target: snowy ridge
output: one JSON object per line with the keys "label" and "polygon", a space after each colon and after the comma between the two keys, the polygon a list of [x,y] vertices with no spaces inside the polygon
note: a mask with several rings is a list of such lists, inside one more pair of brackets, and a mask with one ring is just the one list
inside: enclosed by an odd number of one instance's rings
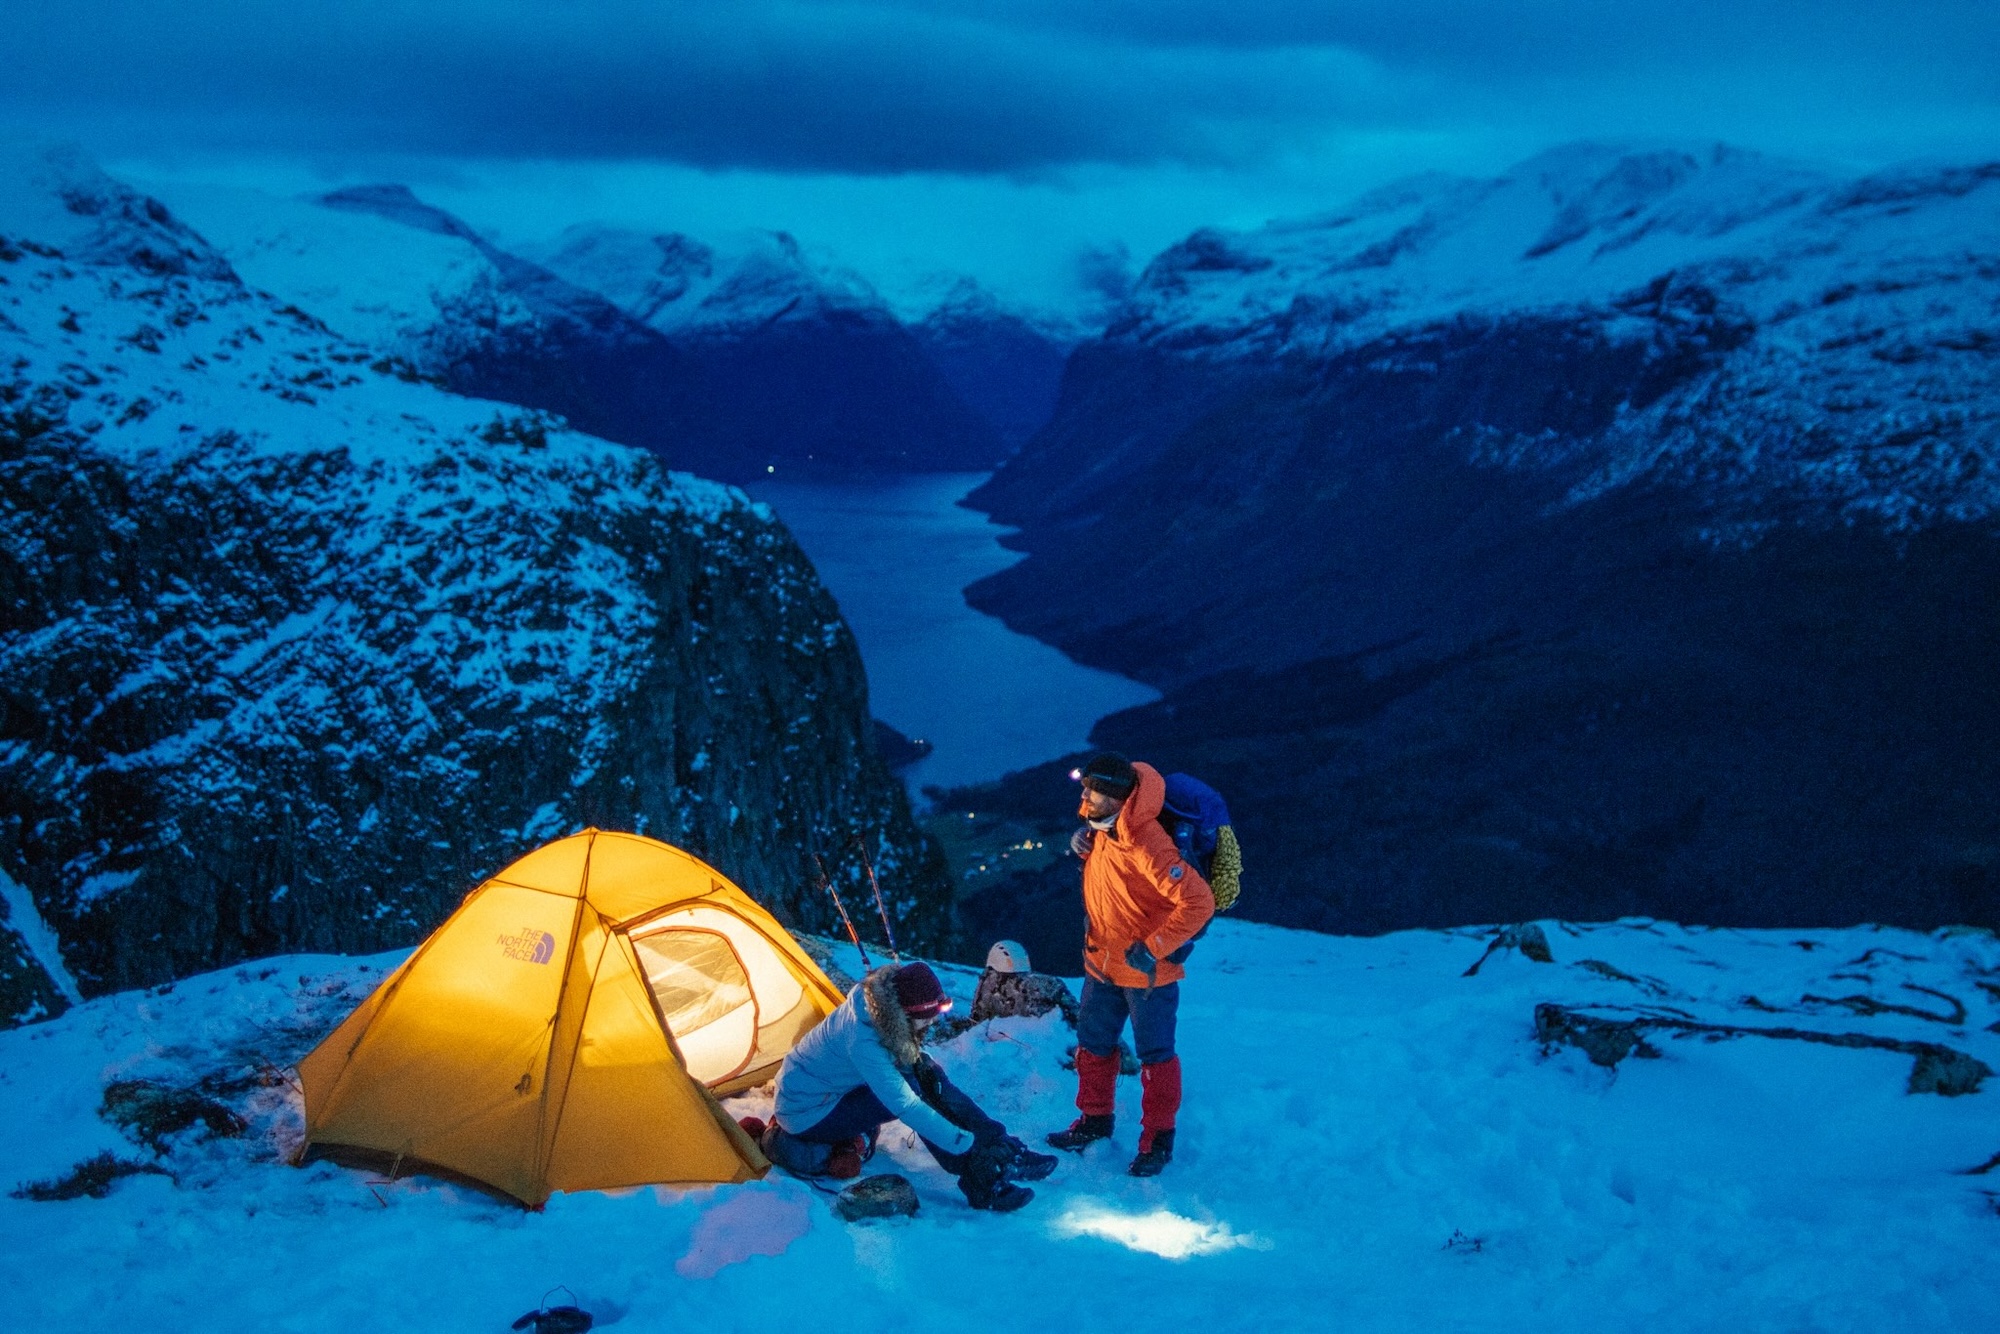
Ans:
{"label": "snowy ridge", "polygon": [[[501,1328],[558,1284],[620,1331],[778,1327],[797,1318],[805,1292],[821,1329],[1103,1328],[1104,1306],[1080,1295],[1128,1290],[1189,1327],[1382,1329],[1980,1330],[2000,1307],[1993,1267],[1994,1175],[1967,1175],[2000,1150],[1986,1087],[1968,1097],[1906,1092],[1907,1056],[1760,1038],[1661,1040],[1661,1057],[1597,1066],[1580,1051],[1536,1042],[1535,1005],[1675,1007],[1706,1019],[1789,1024],[1943,1042],[2000,1066],[2000,950],[1990,935],[1851,930],[1725,933],[1636,920],[1595,926],[1544,922],[1553,964],[1502,951],[1467,978],[1488,932],[1413,932],[1359,940],[1220,921],[1193,956],[1179,1030],[1188,1087],[1175,1163],[1150,1182],[1123,1175],[1136,1132],[1137,1080],[1122,1080],[1115,1140],[1062,1163],[1019,1215],[975,1216],[907,1132],[892,1125],[870,1170],[903,1172],[923,1201],[916,1220],[851,1228],[835,1220],[823,1195],[779,1173],[747,1186],[559,1195],[539,1214],[439,1181],[285,1164],[302,1131],[298,1096],[283,1073],[400,959],[294,956],[93,1001],[51,1023],[0,1035],[0,1183],[55,1181],[98,1153],[171,1172],[117,1181],[104,1199],[4,1200],[17,1314],[43,1328],[85,1328],[199,1310],[204,1329]],[[1073,1035],[1054,1016],[974,1027],[936,1052],[952,1075],[1025,1138],[1068,1122],[1075,1077],[1060,1064]],[[170,1134],[156,1153],[98,1111],[107,1084],[135,1080],[203,1093],[244,1119],[243,1135]],[[1857,997],[1936,1012],[1959,1023],[1819,1004],[1807,997]],[[119,1275],[108,1285],[33,1282],[59,1266]],[[940,968],[962,1003],[977,975]],[[737,1115],[765,1110],[768,1094],[731,1100]]]}
{"label": "snowy ridge", "polygon": [[742,336],[783,320],[801,321],[842,317],[893,323],[888,306],[865,278],[826,255],[810,250],[786,232],[747,232],[707,242],[679,233],[648,234],[600,225],[575,225],[542,247],[526,247],[524,253],[576,285],[601,293],[633,316],[663,332],[687,336]]}
{"label": "snowy ridge", "polygon": [[397,185],[353,186],[308,200],[279,200],[247,191],[178,184],[164,187],[169,201],[215,238],[248,283],[321,316],[332,329],[458,392],[553,412],[592,434],[651,449],[678,467],[741,481],[773,471],[947,470],[989,467],[1004,450],[992,427],[971,410],[865,280],[780,233],[748,233],[713,246],[681,235],[651,236],[596,227],[578,228],[529,258],[500,248],[467,224]]}
{"label": "snowy ridge", "polygon": [[233,258],[234,267],[253,285],[312,312],[333,331],[363,346],[402,356],[426,370],[435,368],[439,327],[464,314],[495,330],[522,330],[531,327],[536,315],[522,298],[506,289],[494,263],[465,237],[415,229],[367,212],[333,209],[314,201],[282,198],[249,189],[179,185],[168,191],[173,210]]}
{"label": "snowy ridge", "polygon": [[1610,346],[1695,339],[1713,363],[1662,402],[1636,404],[1587,452],[1572,439],[1469,441],[1471,461],[1533,471],[1588,464],[1570,499],[1578,503],[1644,478],[1749,498],[1719,540],[1755,531],[1757,498],[1787,493],[1825,512],[1872,516],[1899,527],[1980,518],[2000,510],[2000,227],[2000,165],[1891,171],[1856,181],[1730,148],[1637,150],[1586,144],[1551,151],[1487,182],[1430,176],[1378,191],[1331,215],[1240,233],[1202,230],[1152,262],[1108,341],[1159,348],[1207,364],[1319,361],[1373,350],[1383,366],[1421,374],[1437,332],[1516,323],[1563,327]]}

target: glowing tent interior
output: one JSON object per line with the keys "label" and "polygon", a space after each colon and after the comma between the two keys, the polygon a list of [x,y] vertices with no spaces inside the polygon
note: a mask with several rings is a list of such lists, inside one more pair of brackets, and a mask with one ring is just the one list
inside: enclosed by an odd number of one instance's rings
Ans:
{"label": "glowing tent interior", "polygon": [[763,1174],[767,1161],[714,1099],[768,1078],[794,1042],[840,1004],[842,995],[781,924],[713,868],[679,849],[648,838],[593,829],[553,842],[521,858],[471,892],[454,914],[299,1064],[307,1127],[299,1162],[320,1156],[386,1159],[402,1170],[432,1170],[471,1179],[537,1207],[553,1192],[650,1184],[741,1181]]}

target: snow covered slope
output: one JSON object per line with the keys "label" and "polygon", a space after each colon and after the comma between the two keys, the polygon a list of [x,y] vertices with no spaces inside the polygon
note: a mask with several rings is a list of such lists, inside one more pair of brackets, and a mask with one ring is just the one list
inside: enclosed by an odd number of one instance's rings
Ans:
{"label": "snow covered slope", "polygon": [[[617,1331],[787,1328],[805,1318],[829,1333],[996,1328],[1091,1332],[1131,1317],[1195,1329],[1848,1331],[1985,1330],[2000,1318],[1995,1175],[1963,1175],[2000,1151],[1993,1080],[1968,1096],[1910,1092],[1910,1054],[1762,1036],[1651,1038],[1661,1054],[1600,1066],[1574,1047],[1537,1041],[1537,1005],[1934,1044],[2000,1066],[2000,947],[1985,933],[1928,936],[1894,931],[1724,932],[1631,921],[1594,927],[1544,923],[1556,962],[1501,952],[1464,977],[1487,943],[1480,932],[1409,933],[1362,941],[1221,922],[1196,952],[1181,1014],[1187,1097],[1176,1161],[1154,1181],[1123,1175],[1135,1139],[1137,1080],[1121,1081],[1119,1136],[1060,1167],[1021,1214],[975,1216],[899,1127],[871,1169],[906,1173],[923,1199],[917,1219],[853,1227],[835,1220],[823,1195],[781,1174],[743,1187],[558,1195],[537,1215],[453,1185],[284,1163],[300,1134],[299,1100],[283,1074],[396,960],[287,957],[90,1002],[53,1022],[0,1035],[0,1184],[52,1182],[98,1154],[172,1174],[127,1176],[99,1199],[0,1199],[0,1269],[18,1323],[38,1329],[198,1327],[207,1330],[500,1329],[559,1285]],[[947,1067],[1024,1137],[1068,1122],[1075,1078],[1060,1065],[1070,1035],[1056,1016],[977,1027],[938,1052]],[[953,969],[947,983],[964,999],[974,975]],[[765,1106],[756,1093],[732,1101],[739,1115]]]}
{"label": "snow covered slope", "polygon": [[[225,259],[168,212],[68,152],[20,148],[0,164],[0,871],[27,889],[84,994],[162,980],[275,949],[384,947],[416,939],[490,867],[540,840],[588,823],[654,832],[710,856],[777,909],[811,924],[825,911],[802,869],[808,836],[868,838],[917,934],[946,931],[945,887],[869,739],[861,661],[835,606],[782,526],[736,490],[665,470],[653,455],[572,432],[541,415],[442,392],[393,359],[238,281]],[[25,946],[0,952],[4,1017],[25,1018],[62,1004]]]}
{"label": "snow covered slope", "polygon": [[[1491,181],[1426,177],[1383,189],[1334,214],[1241,233],[1201,230],[1152,261],[1100,354],[1154,352],[1204,367],[1211,376],[1362,357],[1379,371],[1429,378],[1471,336],[1494,329],[1516,341],[1562,337],[1633,361],[1602,419],[1590,409],[1603,390],[1576,384],[1568,395],[1584,411],[1565,420],[1555,404],[1463,425],[1459,449],[1472,463],[1536,475],[1581,465],[1571,503],[1644,479],[1732,491],[1739,523],[1780,492],[1819,511],[1907,524],[1982,517],[2000,506],[2000,359],[1993,356],[2000,305],[2000,164],[1900,169],[1852,180],[1731,148],[1635,150],[1581,143],[1540,156]],[[1018,499],[1004,476],[988,494],[1005,515],[1051,513],[1092,493],[1086,481],[1052,501],[1032,495],[1023,469]],[[1048,448],[1076,444],[1072,431],[1057,431]]]}
{"label": "snow covered slope", "polygon": [[863,278],[806,251],[785,234],[755,233],[735,238],[724,251],[680,235],[649,236],[599,227],[577,228],[525,257],[500,248],[469,226],[398,185],[353,187],[303,201],[180,183],[162,187],[169,204],[218,246],[247,281],[321,317],[333,330],[410,364],[455,391],[557,412],[581,429],[652,449],[676,467],[739,482],[782,470],[974,470],[990,467],[1002,450],[991,428],[970,410]]}
{"label": "snow covered slope", "polygon": [[165,188],[167,202],[220,250],[250,285],[312,313],[333,331],[457,392],[558,413],[579,429],[660,452],[678,466],[690,466],[677,453],[686,430],[684,402],[691,369],[660,336],[598,296],[496,247],[458,220],[424,204],[402,186],[356,187],[313,199],[284,199],[249,190],[176,184]]}
{"label": "snow covered slope", "polygon": [[827,256],[812,253],[785,232],[744,232],[709,243],[677,232],[654,235],[600,225],[576,225],[543,247],[524,247],[524,252],[576,284],[603,294],[628,312],[664,332],[712,336],[741,335],[778,321],[845,319],[872,322],[894,321],[887,306],[864,277]]}
{"label": "snow covered slope", "polygon": [[1203,774],[1242,802],[1281,884],[1251,909],[1290,924],[1365,930],[1546,914],[1593,918],[1640,912],[1734,925],[2000,922],[2000,621],[1986,611],[2000,596],[2000,164],[1908,167],[1851,179],[1724,148],[1642,149],[1581,145],[1544,154],[1488,182],[1422,178],[1324,216],[1237,233],[1201,231],[1152,261],[1123,319],[1072,355],[1055,418],[970,499],[1020,532],[1027,559],[968,590],[973,603],[1091,663],[1169,691],[1160,707],[1106,724],[1095,740]]}

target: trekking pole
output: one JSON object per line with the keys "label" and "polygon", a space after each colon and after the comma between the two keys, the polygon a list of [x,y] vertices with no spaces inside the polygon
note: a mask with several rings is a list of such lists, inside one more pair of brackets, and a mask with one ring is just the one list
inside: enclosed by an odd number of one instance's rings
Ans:
{"label": "trekking pole", "polygon": [[865,947],[861,942],[842,901],[824,867],[819,856],[816,852],[812,854],[823,886],[831,897],[850,938],[857,948],[865,969],[872,971],[873,966]]}
{"label": "trekking pole", "polygon": [[889,919],[874,868],[860,835],[856,833],[853,840],[861,855],[870,883],[879,916],[885,929],[885,936],[891,953],[896,962],[901,963],[900,954],[897,949]]}

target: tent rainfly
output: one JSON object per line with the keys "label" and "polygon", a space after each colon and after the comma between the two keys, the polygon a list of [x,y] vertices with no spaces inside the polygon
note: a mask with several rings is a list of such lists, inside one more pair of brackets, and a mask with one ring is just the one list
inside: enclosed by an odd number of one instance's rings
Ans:
{"label": "tent rainfly", "polygon": [[714,869],[687,853],[650,838],[593,829],[544,845],[488,880],[299,1065],[307,1130],[299,1157],[358,1157],[469,1178],[538,1208],[551,1193],[664,1183],[735,1182],[761,1176],[769,1163],[714,1099],[768,1079],[791,1046],[842,1001],[841,994],[780,923]]}

